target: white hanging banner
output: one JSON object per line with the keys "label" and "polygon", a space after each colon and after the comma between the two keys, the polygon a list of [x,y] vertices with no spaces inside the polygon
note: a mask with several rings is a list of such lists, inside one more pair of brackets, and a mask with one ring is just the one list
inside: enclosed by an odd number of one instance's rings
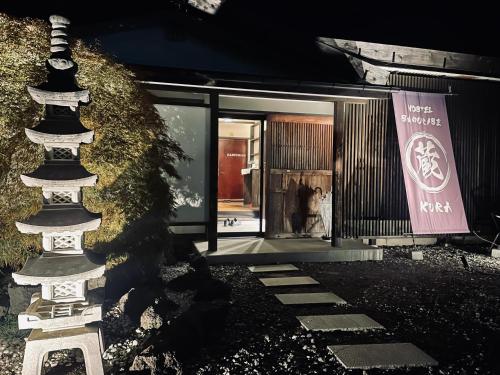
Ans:
{"label": "white hanging banner", "polygon": [[401,91],[392,95],[403,171],[407,197],[413,233],[422,234],[469,233],[455,163],[450,134],[445,98],[444,94],[422,93]]}

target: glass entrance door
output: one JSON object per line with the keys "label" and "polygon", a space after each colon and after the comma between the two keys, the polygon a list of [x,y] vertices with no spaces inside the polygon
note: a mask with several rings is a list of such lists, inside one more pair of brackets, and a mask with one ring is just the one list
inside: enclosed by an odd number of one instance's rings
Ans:
{"label": "glass entrance door", "polygon": [[260,234],[262,230],[262,216],[261,191],[262,187],[261,174],[261,133],[262,121],[257,119],[247,119],[224,117],[219,119],[218,162],[218,211],[217,226],[219,235],[227,236],[243,234]]}

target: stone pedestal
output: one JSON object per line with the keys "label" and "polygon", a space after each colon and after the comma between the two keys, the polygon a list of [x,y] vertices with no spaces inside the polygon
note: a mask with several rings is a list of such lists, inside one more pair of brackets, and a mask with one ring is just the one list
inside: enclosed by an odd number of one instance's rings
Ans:
{"label": "stone pedestal", "polygon": [[49,352],[67,349],[81,349],[83,353],[87,375],[104,375],[103,367],[101,358],[104,351],[104,345],[100,329],[96,326],[87,326],[83,327],[56,331],[44,332],[39,329],[33,330],[26,341],[26,346],[24,358],[22,375],[41,375],[44,361]]}
{"label": "stone pedestal", "polygon": [[491,252],[491,256],[494,258],[500,258],[500,247],[498,248],[493,248]]}

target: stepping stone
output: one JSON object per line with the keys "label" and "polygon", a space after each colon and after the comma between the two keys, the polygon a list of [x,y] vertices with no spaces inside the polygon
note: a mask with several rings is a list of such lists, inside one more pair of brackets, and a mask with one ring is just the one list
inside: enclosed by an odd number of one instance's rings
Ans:
{"label": "stepping stone", "polygon": [[268,265],[252,266],[248,267],[249,271],[254,273],[257,272],[270,272],[291,271],[295,271],[299,270],[297,267],[291,264],[279,264],[277,265]]}
{"label": "stepping stone", "polygon": [[392,369],[402,367],[418,367],[437,366],[438,362],[414,345],[410,343],[388,343],[386,344],[346,345],[340,345],[328,346],[328,348],[335,356],[340,363],[347,369],[361,369],[366,370],[375,368],[380,369]]}
{"label": "stepping stone", "polygon": [[320,283],[309,276],[298,276],[296,277],[286,277],[266,278],[262,278],[258,279],[267,287],[278,286],[285,286],[308,285],[315,285]]}
{"label": "stepping stone", "polygon": [[324,293],[299,293],[279,294],[275,294],[276,298],[286,305],[309,304],[328,304],[332,303],[337,304],[346,304],[346,301],[334,294],[335,293],[328,292]]}
{"label": "stepping stone", "polygon": [[373,329],[384,329],[384,327],[366,315],[362,314],[339,314],[337,315],[326,315],[304,316],[297,316],[297,318],[305,329],[313,331],[361,331]]}

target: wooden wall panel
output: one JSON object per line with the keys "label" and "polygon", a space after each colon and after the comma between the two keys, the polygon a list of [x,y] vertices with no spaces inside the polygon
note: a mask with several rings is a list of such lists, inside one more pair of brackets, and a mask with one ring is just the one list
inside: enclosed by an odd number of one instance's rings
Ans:
{"label": "wooden wall panel", "polygon": [[320,236],[324,233],[324,227],[318,212],[318,194],[314,194],[316,187],[323,193],[331,192],[332,170],[333,121],[333,116],[313,116],[273,115],[268,117],[267,134],[267,163],[270,182],[269,187],[269,197],[266,228],[267,237],[287,236],[292,234]]}
{"label": "wooden wall panel", "polygon": [[[311,117],[293,116],[270,116],[268,120],[268,131],[270,143],[270,153],[269,158],[270,164],[270,168],[279,169],[302,170],[332,170],[332,145],[333,127],[332,125],[333,117],[326,117],[322,116],[314,122]],[[306,120],[310,122],[297,122]],[[321,124],[320,120],[326,121]],[[297,120],[292,121],[293,117]]]}
{"label": "wooden wall panel", "polygon": [[266,236],[271,237],[275,235],[283,232],[283,215],[284,207],[283,203],[282,174],[276,174],[270,173],[269,178],[268,210],[266,216]]}

